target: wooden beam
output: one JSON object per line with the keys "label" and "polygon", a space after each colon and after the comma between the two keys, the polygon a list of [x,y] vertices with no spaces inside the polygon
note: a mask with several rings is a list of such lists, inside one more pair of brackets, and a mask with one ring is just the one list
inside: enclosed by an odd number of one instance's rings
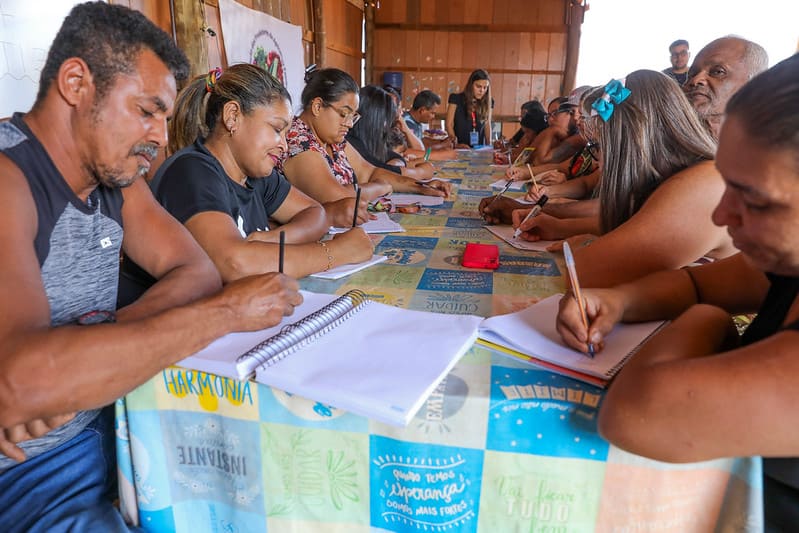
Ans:
{"label": "wooden beam", "polygon": [[373,2],[367,1],[365,4],[365,10],[364,14],[365,18],[365,79],[362,81],[366,84],[375,83],[374,76],[374,38],[375,24],[374,20],[375,12],[375,6]]}
{"label": "wooden beam", "polygon": [[[437,67],[428,66],[420,67],[410,67],[398,65],[393,65],[389,66],[374,66],[374,72],[385,71],[414,72],[435,73],[464,73],[468,74],[473,71],[473,67],[465,68]],[[553,75],[560,76],[564,75],[564,71],[558,70],[526,69],[505,69],[488,67],[492,76],[499,74],[536,75]]]}
{"label": "wooden beam", "polygon": [[205,20],[202,2],[197,0],[174,0],[175,31],[177,44],[187,56],[191,65],[191,78],[208,70],[208,50],[206,36],[204,29]]}
{"label": "wooden beam", "polygon": [[313,10],[314,51],[314,63],[320,68],[325,68],[327,60],[327,39],[325,27],[324,11],[324,4],[325,0],[312,0]]}
{"label": "wooden beam", "polygon": [[359,50],[342,44],[331,42],[327,47],[328,50],[332,50],[343,54],[352,57],[362,57],[363,53]]}
{"label": "wooden beam", "polygon": [[481,24],[440,24],[384,23],[375,23],[375,30],[387,29],[398,30],[458,32],[459,33],[470,32],[493,33],[567,33],[569,29],[567,25],[540,25],[518,24],[495,24],[491,25]]}
{"label": "wooden beam", "polygon": [[567,6],[567,16],[566,18],[568,27],[566,57],[564,71],[563,85],[561,90],[561,94],[567,94],[575,87],[577,66],[579,57],[579,51],[581,32],[581,28],[584,18],[585,7],[580,0],[572,0]]}

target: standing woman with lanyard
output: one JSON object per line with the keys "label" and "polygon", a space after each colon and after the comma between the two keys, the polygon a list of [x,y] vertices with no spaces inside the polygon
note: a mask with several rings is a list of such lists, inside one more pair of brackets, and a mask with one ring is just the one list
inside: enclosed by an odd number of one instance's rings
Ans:
{"label": "standing woman with lanyard", "polygon": [[450,94],[448,100],[446,123],[446,130],[450,138],[455,141],[456,147],[463,148],[473,147],[480,144],[488,144],[491,139],[491,112],[494,103],[491,96],[489,75],[484,69],[477,69],[471,73],[463,92]]}

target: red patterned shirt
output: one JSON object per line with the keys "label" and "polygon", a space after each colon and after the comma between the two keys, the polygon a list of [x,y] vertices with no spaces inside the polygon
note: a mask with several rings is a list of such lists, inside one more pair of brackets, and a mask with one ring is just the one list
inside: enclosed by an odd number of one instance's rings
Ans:
{"label": "red patterned shirt", "polygon": [[347,158],[345,151],[346,142],[330,144],[333,155],[332,157],[306,123],[298,117],[294,117],[287,135],[288,152],[283,157],[279,166],[283,173],[283,163],[289,158],[308,150],[316,151],[324,157],[334,176],[341,185],[352,185],[355,179],[355,173]]}

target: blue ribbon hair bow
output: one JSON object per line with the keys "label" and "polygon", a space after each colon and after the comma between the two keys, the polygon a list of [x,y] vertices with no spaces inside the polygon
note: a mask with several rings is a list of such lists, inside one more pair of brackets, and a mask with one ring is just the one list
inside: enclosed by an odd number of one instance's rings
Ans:
{"label": "blue ribbon hair bow", "polygon": [[629,97],[631,91],[624,86],[623,80],[617,80],[613,79],[605,86],[603,95],[592,104],[592,115],[599,115],[605,123],[612,115],[615,105],[619,104]]}

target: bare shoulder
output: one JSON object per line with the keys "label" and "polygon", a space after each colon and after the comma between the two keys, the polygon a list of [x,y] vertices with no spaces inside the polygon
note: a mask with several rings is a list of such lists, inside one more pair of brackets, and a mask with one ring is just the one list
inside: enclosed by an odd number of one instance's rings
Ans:
{"label": "bare shoulder", "polygon": [[30,187],[21,169],[6,156],[0,152],[0,192],[0,217],[4,222],[4,226],[8,231],[8,222],[13,221],[20,225],[20,229],[26,228],[31,236],[35,233],[37,215]]}
{"label": "bare shoulder", "polygon": [[720,174],[716,168],[713,160],[706,160],[693,165],[676,173],[666,180],[663,185],[669,185],[675,187],[693,187],[705,185],[712,186],[719,186],[723,187],[723,180]]}
{"label": "bare shoulder", "polygon": [[711,205],[715,207],[724,190],[724,182],[713,161],[700,162],[676,173],[664,181],[652,194],[645,204],[656,205],[663,201],[670,202],[676,200],[687,202],[691,205]]}

